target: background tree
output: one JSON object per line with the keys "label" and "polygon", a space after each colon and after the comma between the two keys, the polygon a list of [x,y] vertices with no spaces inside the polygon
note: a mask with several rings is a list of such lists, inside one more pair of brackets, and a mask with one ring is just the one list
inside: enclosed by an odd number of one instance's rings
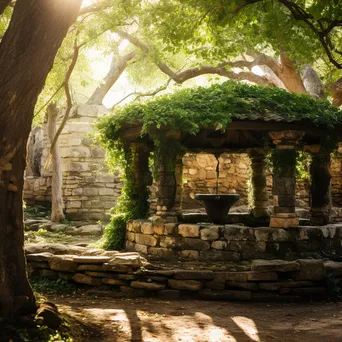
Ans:
{"label": "background tree", "polygon": [[[82,0],[16,0],[9,24],[0,43],[0,118],[1,122],[0,135],[1,139],[0,148],[0,278],[0,318],[5,319],[13,319],[17,315],[24,312],[32,312],[36,306],[33,294],[27,279],[25,259],[23,249],[23,224],[22,201],[23,179],[25,164],[26,144],[30,130],[35,106],[37,98],[43,87],[47,75],[51,68],[57,51],[70,26],[75,20],[81,5]],[[9,2],[1,1],[0,13],[1,15]]]}

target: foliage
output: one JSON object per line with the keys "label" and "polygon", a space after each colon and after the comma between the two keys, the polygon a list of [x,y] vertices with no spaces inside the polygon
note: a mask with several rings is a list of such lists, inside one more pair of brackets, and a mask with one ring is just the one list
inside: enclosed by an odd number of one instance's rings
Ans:
{"label": "foliage", "polygon": [[37,277],[33,277],[30,279],[30,283],[34,291],[38,292],[51,293],[73,293],[75,292],[77,288],[71,283],[67,281],[60,278],[56,280],[52,280],[47,278]]}
{"label": "foliage", "polygon": [[171,95],[165,95],[144,104],[132,104],[124,107],[114,113],[103,118],[98,124],[98,139],[111,147],[115,148],[115,142],[120,136],[120,127],[142,123],[142,135],[147,134],[156,137],[156,128],[165,136],[162,129],[167,127],[168,131],[182,132],[195,135],[200,129],[208,127],[216,127],[223,130],[234,119],[245,119],[251,114],[258,114],[262,116],[269,114],[276,114],[288,119],[303,120],[307,119],[318,125],[331,129],[342,121],[342,112],[328,103],[328,101],[316,100],[309,96],[289,93],[278,88],[272,88],[257,86],[252,86],[231,81],[220,84],[216,84],[207,88],[201,87],[181,90]]}
{"label": "foliage", "polygon": [[124,184],[121,195],[118,199],[115,209],[115,212],[112,216],[109,224],[105,227],[104,234],[98,245],[99,246],[107,250],[119,250],[124,248],[126,226],[129,220],[140,218],[145,218],[149,210],[149,193],[146,187],[142,188],[137,188],[135,177],[136,173],[133,161],[133,155],[131,145],[118,141],[114,142],[112,141],[103,142],[109,150],[107,161],[113,168],[121,171],[121,175],[124,181]]}

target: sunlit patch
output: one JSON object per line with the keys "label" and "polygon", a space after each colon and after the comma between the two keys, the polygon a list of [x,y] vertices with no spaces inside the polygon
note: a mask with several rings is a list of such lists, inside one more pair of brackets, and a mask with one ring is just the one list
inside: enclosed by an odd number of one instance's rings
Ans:
{"label": "sunlit patch", "polygon": [[231,318],[238,327],[243,330],[243,331],[251,340],[256,342],[260,342],[260,340],[258,334],[258,330],[253,320],[249,318],[241,316],[236,316]]}

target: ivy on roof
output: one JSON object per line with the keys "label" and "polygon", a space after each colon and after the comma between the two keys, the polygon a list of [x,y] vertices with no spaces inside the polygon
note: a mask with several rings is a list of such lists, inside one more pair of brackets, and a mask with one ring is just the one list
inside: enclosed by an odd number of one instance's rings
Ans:
{"label": "ivy on roof", "polygon": [[272,115],[279,116],[289,121],[310,120],[316,125],[330,129],[342,122],[342,112],[325,100],[318,100],[306,95],[290,93],[278,88],[249,85],[232,81],[228,81],[221,84],[215,84],[209,87],[198,87],[181,90],[173,94],[164,95],[142,104],[130,104],[118,109],[113,113],[106,116],[99,121],[98,128],[100,137],[107,139],[116,139],[118,130],[124,125],[142,123],[142,134],[150,133],[157,128],[165,126],[171,130],[195,134],[204,127],[222,127],[223,130],[233,119],[248,119],[249,114],[252,118],[256,114],[262,117]]}

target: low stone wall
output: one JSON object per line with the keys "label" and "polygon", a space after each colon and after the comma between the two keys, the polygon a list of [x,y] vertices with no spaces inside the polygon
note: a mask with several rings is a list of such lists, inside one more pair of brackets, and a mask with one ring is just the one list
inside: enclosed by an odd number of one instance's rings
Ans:
{"label": "low stone wall", "polygon": [[222,226],[210,224],[184,224],[164,223],[159,219],[152,221],[146,220],[136,220],[128,222],[126,236],[126,246],[127,250],[139,252],[150,257],[162,258],[166,259],[176,257],[187,259],[217,260],[228,261],[252,260],[256,258],[269,259],[279,258],[289,260],[309,257],[342,255],[342,224],[335,224],[318,227],[308,227],[302,226],[288,229],[263,227],[254,228],[236,225],[228,225]]}
{"label": "low stone wall", "polygon": [[[115,206],[117,198],[121,195],[122,182],[119,176],[109,174],[105,161],[105,150],[97,145],[89,135],[94,130],[93,125],[97,118],[105,112],[105,107],[92,105],[80,105],[73,108],[71,115],[59,138],[63,181],[63,197],[67,218],[71,220],[88,220],[95,221],[108,219],[107,211]],[[51,178],[52,174],[51,165],[47,170],[45,166],[49,152],[50,144],[47,135],[47,128],[45,124],[39,136],[42,141],[36,139],[33,143],[45,146],[40,153],[28,165],[24,185],[24,199],[28,205],[51,203]],[[28,150],[35,151],[34,144]],[[35,129],[32,134],[38,135]],[[35,168],[29,166],[34,163]]]}
{"label": "low stone wall", "polygon": [[45,246],[40,246],[40,253],[32,253],[26,249],[26,254],[30,276],[36,276],[54,279],[63,279],[95,288],[90,294],[97,295],[125,297],[156,296],[169,299],[176,299],[189,296],[216,300],[267,301],[271,300],[288,301],[296,301],[302,299],[326,299],[333,291],[329,277],[335,277],[336,286],[342,285],[342,262],[303,259],[294,261],[272,260],[254,260],[250,263],[234,264],[226,264],[218,270],[210,270],[200,265],[202,269],[195,269],[192,263],[192,269],[175,269],[172,265],[165,267],[150,264],[136,253],[105,252],[100,250],[88,250],[80,247],[70,248],[64,247],[64,253],[73,253],[81,255],[56,255],[46,252],[41,253]]}

